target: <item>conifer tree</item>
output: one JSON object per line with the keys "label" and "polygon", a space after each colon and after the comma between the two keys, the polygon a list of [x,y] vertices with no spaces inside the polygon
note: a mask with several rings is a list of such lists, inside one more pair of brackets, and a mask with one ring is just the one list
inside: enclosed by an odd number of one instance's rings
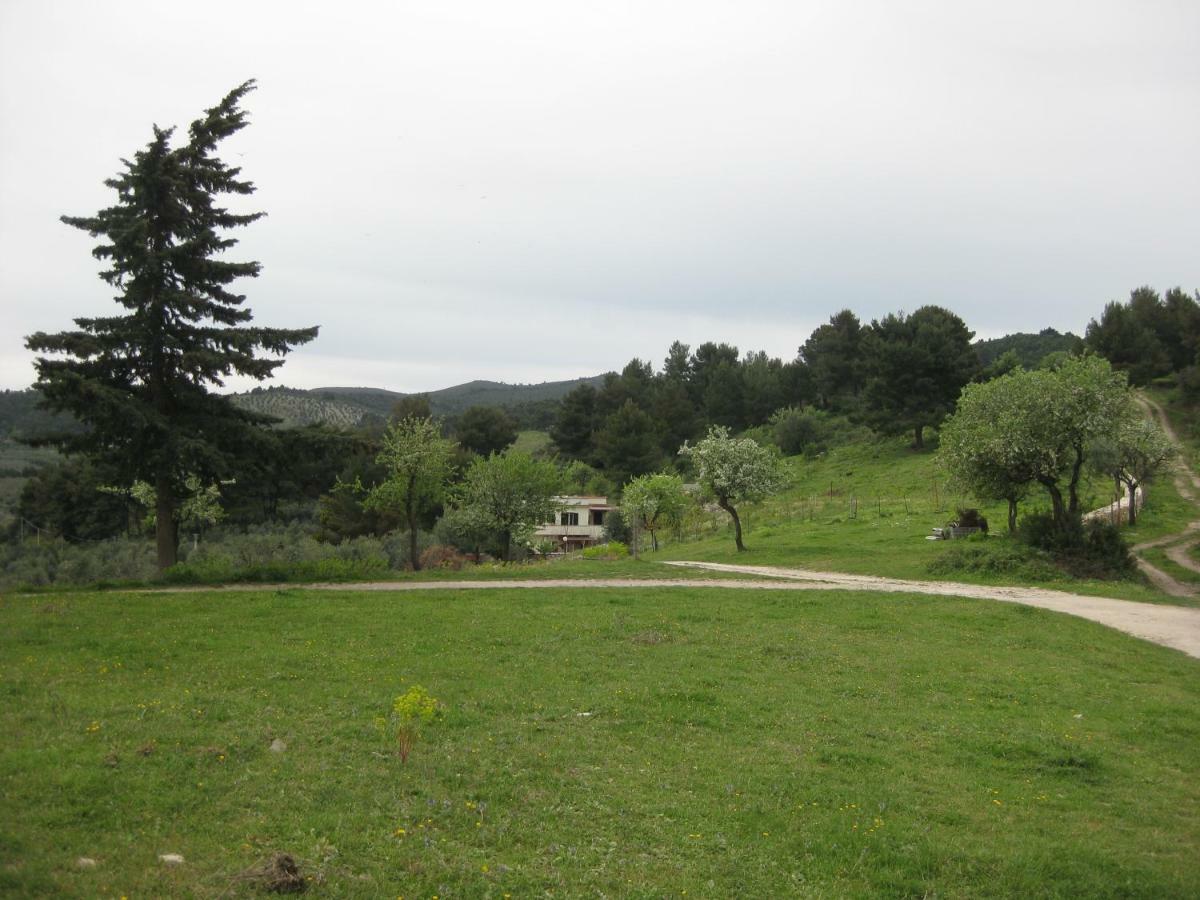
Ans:
{"label": "conifer tree", "polygon": [[185,145],[171,147],[172,129],[153,128],[153,139],[104,184],[117,192],[116,204],[89,217],[62,216],[62,221],[103,240],[92,254],[109,266],[99,277],[118,291],[116,299],[127,311],[124,315],[75,319],[76,330],[29,336],[26,346],[39,354],[36,385],[51,410],[72,412],[87,428],[82,434],[60,436],[56,441],[67,453],[83,453],[116,466],[125,483],[143,479],[155,488],[157,561],[161,570],[177,562],[178,512],[187,477],[216,478],[227,469],[259,419],[208,390],[233,373],[265,380],[291,348],[314,339],[318,330],[250,327],[251,312],[242,306],[246,297],[227,289],[237,278],[258,276],[260,263],[226,260],[223,254],[237,243],[224,232],[257,221],[264,213],[236,213],[221,205],[221,195],[250,195],[255,186],[213,154],[219,143],[246,126],[246,113],[238,105],[255,84],[248,80],[192,124]]}

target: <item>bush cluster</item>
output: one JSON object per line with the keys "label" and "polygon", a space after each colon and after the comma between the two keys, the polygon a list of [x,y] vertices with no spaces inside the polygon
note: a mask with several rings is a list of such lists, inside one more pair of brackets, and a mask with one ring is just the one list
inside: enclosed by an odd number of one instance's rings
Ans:
{"label": "bush cluster", "polygon": [[[381,537],[361,536],[333,544],[318,542],[301,524],[262,526],[243,532],[214,533],[193,548],[185,542],[180,549],[181,563],[162,575],[157,575],[154,544],[143,538],[124,538],[81,544],[52,541],[0,545],[0,588],[33,587],[52,585],[90,585],[99,583],[163,581],[180,584],[201,584],[225,582],[338,581],[377,578],[409,566],[407,535],[394,532]],[[428,533],[419,534],[418,550],[425,553],[432,542]]]}
{"label": "bush cluster", "polygon": [[1033,582],[1053,580],[1063,576],[1062,570],[1057,567],[1049,554],[1021,543],[1005,540],[968,538],[951,542],[944,552],[928,565],[928,570],[932,575],[947,576],[966,573]]}
{"label": "bush cluster", "polygon": [[1118,528],[1110,523],[1102,521],[1091,521],[1085,525],[1077,518],[1064,527],[1060,526],[1049,511],[1027,514],[1022,520],[1018,534],[1021,541],[1030,547],[1046,552],[1061,566],[1076,577],[1108,579],[1129,577],[1136,572],[1136,562]]}

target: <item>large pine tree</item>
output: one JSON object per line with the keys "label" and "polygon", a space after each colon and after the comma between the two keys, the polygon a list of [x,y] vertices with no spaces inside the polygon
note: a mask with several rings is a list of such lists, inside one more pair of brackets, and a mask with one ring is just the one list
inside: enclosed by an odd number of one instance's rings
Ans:
{"label": "large pine tree", "polygon": [[223,254],[237,243],[224,232],[257,221],[264,213],[236,213],[220,205],[222,195],[250,195],[255,187],[213,154],[219,142],[246,126],[246,114],[238,105],[255,84],[248,80],[190,126],[187,144],[171,147],[172,129],[153,128],[153,139],[104,184],[117,192],[116,204],[89,217],[61,217],[64,222],[103,240],[92,254],[109,265],[99,276],[119,292],[115,298],[128,312],[120,316],[74,319],[78,330],[30,335],[26,347],[48,356],[37,359],[38,387],[50,409],[70,412],[86,425],[85,433],[61,436],[57,441],[67,453],[83,453],[115,465],[125,480],[144,479],[156,488],[157,557],[160,569],[176,563],[178,540],[177,509],[187,476],[217,477],[227,470],[259,420],[208,389],[234,373],[260,379],[269,377],[289,350],[314,338],[318,330],[250,327],[251,312],[242,306],[246,298],[227,289],[237,278],[258,276],[260,263],[228,261]]}

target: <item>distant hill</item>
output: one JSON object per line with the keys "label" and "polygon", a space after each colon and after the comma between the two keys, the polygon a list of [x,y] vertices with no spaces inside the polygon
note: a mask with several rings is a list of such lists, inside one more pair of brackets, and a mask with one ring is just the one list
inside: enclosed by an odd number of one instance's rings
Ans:
{"label": "distant hill", "polygon": [[[269,387],[232,395],[233,401],[244,408],[281,418],[287,426],[321,423],[342,427],[353,426],[370,417],[386,418],[397,401],[411,395],[377,388],[355,387],[325,387],[305,391],[286,387]],[[589,383],[597,387],[603,382],[603,375],[566,381],[531,384],[516,384],[479,380],[426,393],[434,415],[453,418],[473,406],[486,406],[512,408],[559,399],[582,383]]]}
{"label": "distant hill", "polygon": [[378,414],[369,406],[324,396],[320,393],[289,388],[272,386],[268,388],[257,388],[250,392],[231,395],[231,399],[237,406],[250,411],[271,416],[280,420],[283,427],[294,427],[316,424],[323,424],[341,428],[350,428],[361,424],[363,420]]}
{"label": "distant hill", "polygon": [[1083,342],[1080,337],[1070,332],[1063,334],[1052,328],[1047,328],[1036,334],[1030,333],[1015,333],[993,339],[976,341],[973,345],[983,365],[988,365],[1010,350],[1014,351],[1020,359],[1022,366],[1028,369],[1036,367],[1047,354],[1058,351],[1076,351],[1081,348]]}

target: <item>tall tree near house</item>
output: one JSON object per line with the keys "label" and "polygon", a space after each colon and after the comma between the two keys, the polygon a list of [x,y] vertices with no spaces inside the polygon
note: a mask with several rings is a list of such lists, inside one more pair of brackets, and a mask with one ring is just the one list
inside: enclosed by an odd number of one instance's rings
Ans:
{"label": "tall tree near house", "polygon": [[454,425],[454,434],[460,444],[466,449],[483,456],[503,451],[516,441],[518,434],[516,423],[508,413],[501,408],[476,405],[465,410]]}
{"label": "tall tree near house", "polygon": [[187,143],[171,147],[172,129],[153,128],[153,139],[105,183],[117,193],[116,204],[87,217],[62,217],[63,222],[104,240],[92,253],[109,266],[99,277],[119,292],[115,298],[128,312],[120,316],[75,319],[77,330],[30,335],[25,346],[38,353],[36,385],[50,409],[70,412],[87,426],[84,434],[59,436],[55,441],[66,453],[83,453],[114,467],[126,484],[141,479],[155,487],[157,564],[163,570],[177,561],[179,508],[189,474],[209,481],[225,474],[250,428],[263,421],[208,390],[233,373],[261,380],[271,376],[289,350],[316,337],[317,328],[287,329],[250,327],[251,312],[242,306],[246,298],[227,289],[237,278],[258,276],[259,262],[226,260],[223,254],[237,243],[224,232],[256,221],[263,213],[235,213],[220,204],[222,195],[249,196],[255,186],[214,155],[219,143],[245,127],[247,113],[238,106],[255,85],[248,80],[190,125]]}
{"label": "tall tree near house", "polygon": [[913,434],[915,449],[924,448],[924,428],[937,425],[951,412],[962,389],[979,369],[978,357],[971,343],[972,333],[958,315],[937,306],[924,306],[908,316],[893,314],[872,323],[862,341],[862,370],[865,377],[863,390],[866,418],[880,431],[896,433],[907,431]]}
{"label": "tall tree near house", "polygon": [[622,484],[631,477],[651,472],[662,460],[655,421],[632,400],[626,400],[618,410],[606,418],[603,427],[596,435],[596,452],[607,476],[615,484]]}
{"label": "tall tree near house", "polygon": [[440,425],[431,418],[407,417],[389,426],[383,437],[383,447],[376,460],[387,467],[388,478],[370,491],[364,503],[366,510],[401,510],[408,531],[410,563],[414,571],[419,570],[418,534],[422,516],[428,514],[443,497],[450,472],[453,443],[442,437]]}
{"label": "tall tree near house", "polygon": [[737,505],[764,498],[781,490],[786,482],[786,477],[777,454],[748,438],[736,439],[731,437],[727,428],[711,425],[705,438],[694,445],[684,445],[679,452],[694,463],[700,485],[731,518],[735,531],[735,544],[739,552],[745,550]]}
{"label": "tall tree near house", "polygon": [[571,391],[564,397],[557,417],[549,432],[551,439],[560,452],[572,458],[590,460],[592,456],[594,436],[598,426],[596,408],[597,390],[585,382]]}

